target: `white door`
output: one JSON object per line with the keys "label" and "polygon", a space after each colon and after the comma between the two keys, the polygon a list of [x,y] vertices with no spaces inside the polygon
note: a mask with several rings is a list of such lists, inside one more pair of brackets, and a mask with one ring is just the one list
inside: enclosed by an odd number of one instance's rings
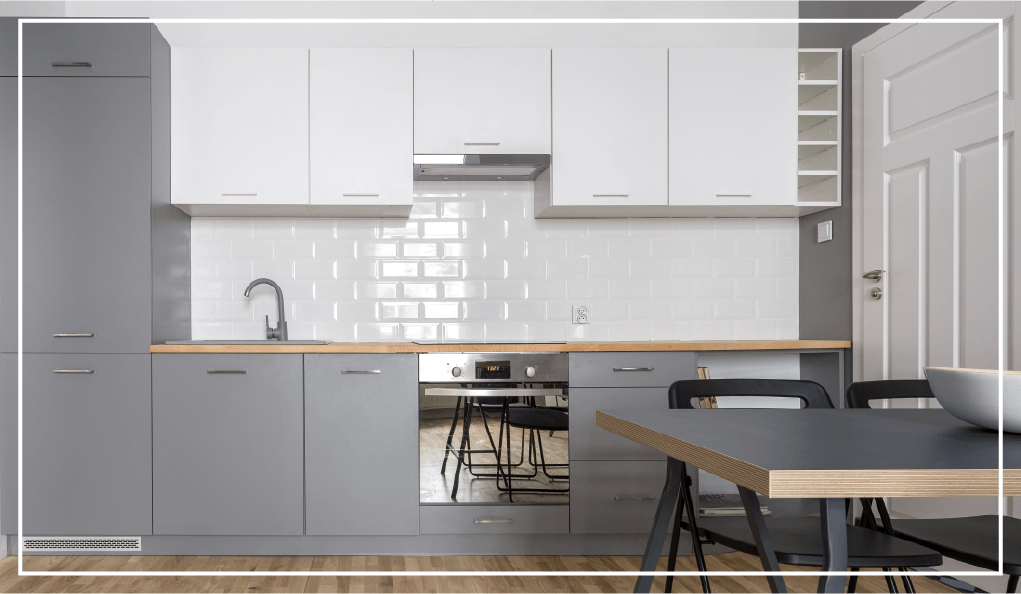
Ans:
{"label": "white door", "polygon": [[550,50],[526,48],[430,48],[414,50],[414,142],[416,154],[550,154]]}
{"label": "white door", "polygon": [[309,199],[308,172],[308,49],[172,48],[172,203],[179,204],[223,205],[302,205],[306,214]]}
{"label": "white door", "polygon": [[413,188],[413,58],[411,49],[349,49],[315,48],[310,50],[310,146],[311,204],[318,215],[357,216],[362,210],[365,216],[385,216],[388,209],[407,216],[412,204]]}
{"label": "white door", "polygon": [[554,148],[551,169],[551,198],[554,205],[592,206],[601,205],[627,206],[668,205],[668,70],[666,49],[588,49],[558,48],[553,51],[553,128]]}
{"label": "white door", "polygon": [[[863,75],[864,134],[862,267],[858,274],[883,270],[881,282],[860,281],[862,322],[861,379],[923,379],[923,366],[998,368],[998,358],[998,142],[997,26],[988,24],[923,24],[913,25],[864,54]],[[1014,3],[957,3],[937,12],[932,18],[1010,18]],[[1013,56],[1005,55],[1004,168],[1009,172],[1013,158]],[[1009,369],[1021,368],[1016,349],[1004,362]],[[1006,328],[1013,329],[1017,306],[1008,314]],[[1006,22],[1005,37],[1009,42],[1014,21]],[[1009,249],[1015,227],[1005,229]],[[1010,203],[1010,185],[1005,183],[1006,197]]]}
{"label": "white door", "polygon": [[669,56],[670,205],[793,205],[797,198],[797,129],[798,123],[797,48],[671,48]]}

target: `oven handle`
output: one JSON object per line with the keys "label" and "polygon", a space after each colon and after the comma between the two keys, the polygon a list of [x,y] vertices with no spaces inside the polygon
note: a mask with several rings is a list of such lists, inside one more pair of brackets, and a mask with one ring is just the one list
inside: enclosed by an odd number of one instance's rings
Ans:
{"label": "oven handle", "polygon": [[476,397],[494,396],[499,397],[523,397],[558,396],[563,396],[563,390],[558,388],[541,389],[523,388],[498,388],[494,389],[476,388],[469,388],[465,389],[455,388],[426,388],[423,393],[427,396],[443,396]]}

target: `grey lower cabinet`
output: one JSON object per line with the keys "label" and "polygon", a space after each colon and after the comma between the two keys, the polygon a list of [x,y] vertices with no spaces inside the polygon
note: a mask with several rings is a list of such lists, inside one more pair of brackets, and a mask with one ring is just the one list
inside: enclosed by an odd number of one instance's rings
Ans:
{"label": "grey lower cabinet", "polygon": [[18,534],[17,517],[17,450],[18,446],[17,413],[17,354],[4,353],[0,355],[0,534]]}
{"label": "grey lower cabinet", "polygon": [[652,525],[655,513],[666,478],[666,461],[571,461],[571,533],[648,533]]}
{"label": "grey lower cabinet", "polygon": [[[56,353],[148,353],[152,334],[151,255],[151,147],[150,78],[58,77],[23,78],[24,103],[23,218],[24,242],[24,348],[26,352]],[[148,64],[148,46],[143,53]]]}
{"label": "grey lower cabinet", "polygon": [[23,27],[24,38],[23,45],[24,75],[31,77],[150,77],[150,43],[151,27],[146,23],[25,23]]}
{"label": "grey lower cabinet", "polygon": [[652,449],[601,428],[595,424],[596,410],[632,409],[645,410],[668,410],[667,389],[663,387],[635,387],[631,388],[572,388],[570,392],[570,434],[569,447],[571,460],[665,460],[666,456]]}
{"label": "grey lower cabinet", "polygon": [[17,351],[17,262],[18,228],[17,220],[18,148],[17,124],[18,120],[17,78],[0,77],[0,352],[9,353]]}
{"label": "grey lower cabinet", "polygon": [[303,371],[301,354],[156,354],[152,356],[153,493],[153,533],[159,535],[299,535],[303,534]]}
{"label": "grey lower cabinet", "polygon": [[419,501],[418,358],[417,354],[305,354],[305,447],[306,535],[415,535],[419,533]]}
{"label": "grey lower cabinet", "polygon": [[[28,354],[23,357],[23,495],[24,533],[32,535],[148,535],[152,533],[152,511],[150,355]],[[5,413],[10,411],[11,393],[4,391]],[[4,357],[5,372],[12,361]],[[16,408],[16,385],[13,402]]]}

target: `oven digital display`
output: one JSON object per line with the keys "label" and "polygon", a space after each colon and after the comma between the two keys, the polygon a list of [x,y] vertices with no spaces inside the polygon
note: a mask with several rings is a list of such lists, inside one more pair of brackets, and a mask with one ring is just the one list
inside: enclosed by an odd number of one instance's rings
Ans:
{"label": "oven digital display", "polygon": [[510,361],[476,361],[476,379],[510,379],[511,375]]}

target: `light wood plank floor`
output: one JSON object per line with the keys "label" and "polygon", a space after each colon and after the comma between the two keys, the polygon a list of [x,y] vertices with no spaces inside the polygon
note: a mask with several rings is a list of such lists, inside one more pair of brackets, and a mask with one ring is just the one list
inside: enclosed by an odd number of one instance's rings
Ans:
{"label": "light wood plank floor", "polygon": [[[413,556],[409,557],[301,556],[194,556],[190,557],[106,556],[76,556],[71,557],[26,557],[25,570],[55,571],[393,571],[396,575],[385,577],[122,577],[17,577],[17,557],[0,560],[0,592],[295,592],[630,592],[634,585],[634,578],[613,576],[599,577],[401,577],[400,571],[636,571],[639,557],[526,556]],[[708,556],[708,569],[718,571],[756,571],[761,569],[757,558],[739,553]],[[768,588],[765,578],[747,577],[712,577],[713,592],[766,592]],[[815,592],[818,577],[787,577],[789,592]],[[886,592],[883,577],[869,577],[859,580],[857,592]],[[954,592],[948,588],[921,576],[915,576],[914,582],[918,592]],[[679,577],[675,582],[673,592],[701,592],[698,577]],[[677,570],[695,570],[693,557],[680,557]],[[664,578],[657,578],[652,591],[663,592]],[[663,557],[659,569],[665,570],[667,559]]]}

